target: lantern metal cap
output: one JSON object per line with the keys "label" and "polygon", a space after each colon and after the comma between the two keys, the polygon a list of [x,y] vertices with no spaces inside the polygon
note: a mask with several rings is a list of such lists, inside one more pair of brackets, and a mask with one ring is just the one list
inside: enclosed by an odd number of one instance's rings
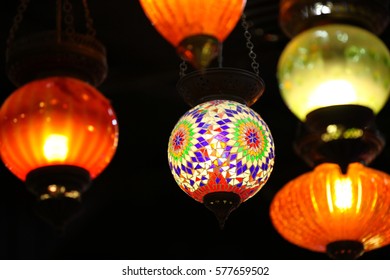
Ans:
{"label": "lantern metal cap", "polygon": [[349,24],[362,27],[377,35],[383,32],[389,23],[390,19],[389,6],[389,0],[374,0],[370,1],[364,0],[340,0],[324,1],[302,0],[283,0],[280,2],[279,17],[280,27],[287,36],[291,38],[308,28],[325,24],[336,23],[340,23]]}
{"label": "lantern metal cap", "polygon": [[206,207],[207,208],[214,213],[218,221],[220,228],[223,229],[226,221],[228,217],[231,213],[234,210],[240,205],[241,199],[239,195],[235,193],[231,192],[226,192],[220,191],[222,192],[215,192],[206,194],[203,199],[203,202]]}
{"label": "lantern metal cap", "polygon": [[69,221],[77,214],[80,209],[81,199],[81,195],[89,188],[91,181],[90,175],[88,171],[80,167],[69,165],[51,165],[37,168],[28,173],[26,177],[26,187],[38,198],[35,206],[36,214],[60,231],[62,230]]}
{"label": "lantern metal cap", "polygon": [[364,247],[362,243],[358,241],[348,240],[340,240],[342,241],[337,241],[329,243],[326,247],[326,251],[329,257],[333,259],[346,260],[351,260],[356,259],[363,255],[364,251]]}
{"label": "lantern metal cap", "polygon": [[204,69],[209,66],[211,62],[218,56],[219,51],[219,43],[218,39],[213,36],[201,34],[187,37],[180,42],[176,49],[179,56],[190,63],[196,69]]}
{"label": "lantern metal cap", "polygon": [[241,69],[220,67],[222,68],[209,68],[202,70],[197,70],[183,76],[179,80],[177,84],[177,90],[187,104],[193,107],[199,104],[207,101],[220,99],[223,100],[233,100],[249,106],[253,104],[260,98],[264,91],[265,87],[264,81],[259,76],[252,72]]}
{"label": "lantern metal cap", "polygon": [[93,36],[76,33],[69,35],[64,33],[59,36],[56,31],[45,31],[24,36],[14,41],[7,50],[6,57],[6,71],[9,78],[14,85],[18,87],[32,80],[52,76],[71,76],[87,82],[96,87],[102,83],[107,75],[107,70],[106,51],[104,46],[96,39]]}
{"label": "lantern metal cap", "polygon": [[337,105],[318,109],[308,114],[305,123],[300,123],[294,144],[294,148],[297,154],[306,161],[309,166],[313,167],[321,163],[327,162],[331,162],[339,164],[344,174],[349,163],[354,162],[360,162],[366,164],[371,163],[381,152],[385,145],[385,139],[375,125],[375,117],[371,109],[358,105]]}

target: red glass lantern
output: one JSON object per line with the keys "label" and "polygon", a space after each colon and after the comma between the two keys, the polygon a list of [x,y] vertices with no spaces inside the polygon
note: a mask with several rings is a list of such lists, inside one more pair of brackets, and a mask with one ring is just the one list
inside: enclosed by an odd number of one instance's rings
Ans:
{"label": "red glass lantern", "polygon": [[333,163],[325,163],[318,166],[312,171],[304,174],[286,184],[276,195],[271,204],[270,213],[271,219],[278,232],[288,241],[298,246],[314,251],[327,253],[330,257],[338,259],[351,259],[359,257],[365,252],[390,244],[390,175],[385,173],[365,166],[359,163],[351,163],[348,167],[346,174],[342,173],[340,167]]}
{"label": "red glass lantern", "polygon": [[116,150],[118,141],[118,128],[115,114],[108,100],[90,84],[74,78],[66,77],[49,77],[30,82],[19,88],[6,99],[1,108],[0,115],[0,133],[1,147],[0,151],[3,162],[12,173],[27,184],[28,188],[42,201],[51,200],[49,198],[79,200],[82,193],[88,188],[90,181],[101,173],[110,162]]}
{"label": "red glass lantern", "polygon": [[160,1],[158,0],[140,0],[141,5],[145,13],[158,32],[171,44],[175,47],[180,56],[189,61],[196,68],[204,68],[218,55],[218,44],[224,41],[234,28],[241,16],[246,4],[246,0],[199,0],[195,1],[179,0]]}

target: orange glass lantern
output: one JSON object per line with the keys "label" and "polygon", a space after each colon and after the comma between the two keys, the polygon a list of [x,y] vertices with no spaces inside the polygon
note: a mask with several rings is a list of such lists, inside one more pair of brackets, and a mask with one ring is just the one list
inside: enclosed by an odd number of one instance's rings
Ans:
{"label": "orange glass lantern", "polygon": [[159,33],[171,44],[175,47],[179,55],[190,62],[197,69],[207,67],[210,62],[218,55],[218,45],[225,40],[235,27],[242,14],[247,0],[199,0],[195,1],[179,0],[170,0],[166,1],[152,0],[140,0],[140,3],[146,15]]}
{"label": "orange glass lantern", "polygon": [[346,174],[342,173],[338,165],[331,163],[325,163],[317,166],[313,171],[304,174],[286,184],[275,196],[270,206],[270,216],[273,224],[278,232],[288,241],[298,246],[314,251],[327,253],[331,258],[340,259],[352,259],[357,258],[365,252],[388,245],[390,241],[390,175],[385,173],[365,166],[359,163],[351,163],[348,167]]}
{"label": "orange glass lantern", "polygon": [[79,200],[82,193],[88,188],[90,181],[101,173],[110,162],[116,150],[118,141],[118,128],[115,114],[108,100],[90,84],[74,78],[66,77],[49,77],[30,82],[19,88],[6,99],[1,108],[0,115],[0,133],[1,147],[0,151],[3,162],[12,173],[26,183],[27,187],[42,201],[53,199],[64,199]]}

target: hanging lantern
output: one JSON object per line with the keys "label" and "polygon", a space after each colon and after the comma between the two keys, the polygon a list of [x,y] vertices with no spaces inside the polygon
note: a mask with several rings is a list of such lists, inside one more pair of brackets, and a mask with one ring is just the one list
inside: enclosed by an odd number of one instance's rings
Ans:
{"label": "hanging lantern", "polygon": [[47,30],[16,36],[29,3],[23,0],[19,6],[7,41],[6,60],[6,70],[8,78],[18,88],[5,101],[0,110],[0,137],[1,145],[0,152],[3,162],[13,174],[26,183],[27,188],[37,197],[37,214],[60,230],[78,213],[81,205],[81,195],[88,189],[92,180],[102,172],[110,162],[116,150],[118,139],[118,129],[115,114],[109,102],[96,88],[105,80],[107,73],[106,49],[95,37],[96,33],[86,0],[81,3],[85,13],[86,27],[84,35],[75,31],[72,0],[56,0],[55,30]]}
{"label": "hanging lantern", "polygon": [[300,122],[294,147],[297,153],[312,167],[324,162],[338,162],[345,171],[349,162],[362,162],[368,165],[383,149],[385,142],[375,123],[375,117],[388,101],[390,90],[390,52],[378,36],[386,27],[390,19],[388,11],[389,1],[368,1],[337,0],[322,2],[310,0],[281,0],[279,13],[280,25],[285,34],[292,38],[283,51],[277,64],[277,74],[281,95],[287,106]]}
{"label": "hanging lantern", "polygon": [[228,215],[242,203],[252,197],[262,188],[269,178],[274,164],[274,143],[268,126],[258,114],[246,105],[231,100],[212,100],[195,106],[181,117],[174,128],[169,139],[168,152],[169,165],[176,182],[185,193],[211,210],[216,216],[222,228]]}
{"label": "hanging lantern", "polygon": [[280,57],[278,65],[278,76],[282,97],[289,108],[301,121],[305,121],[308,114],[316,109],[338,105],[359,105],[369,108],[376,114],[381,110],[387,101],[390,93],[390,53],[385,44],[374,34],[362,28],[344,24],[329,24],[308,29],[299,34],[289,42]]}
{"label": "hanging lantern", "polygon": [[205,0],[190,1],[184,0],[172,0],[168,1],[150,0],[140,0],[140,3],[146,15],[156,29],[170,44],[174,46],[180,56],[191,63],[196,69],[205,68],[218,55],[219,49],[219,44],[224,41],[234,28],[240,18],[246,4],[246,0],[221,0],[217,1]]}
{"label": "hanging lantern", "polygon": [[326,253],[333,259],[356,259],[365,252],[385,246],[390,243],[390,176],[385,173],[365,166],[359,163],[351,163],[344,175],[337,164],[325,163],[318,166],[312,171],[304,174],[286,184],[275,196],[271,204],[270,215],[272,222],[278,232],[288,241],[296,245],[309,250]]}
{"label": "hanging lantern", "polygon": [[[221,60],[218,68],[207,68],[209,60],[190,73],[185,73],[186,67],[180,67],[180,78],[177,84],[177,90],[185,102],[192,108],[181,117],[171,133],[168,145],[168,162],[175,181],[184,192],[195,200],[203,204],[214,213],[222,230],[229,214],[241,204],[256,194],[268,180],[273,169],[274,161],[274,144],[270,130],[260,115],[250,108],[260,97],[264,91],[264,83],[259,74],[259,65],[256,60],[245,14],[242,14],[245,1],[192,1],[171,1],[172,6],[167,13],[169,19],[174,25],[173,30],[191,31],[175,39],[180,44],[179,49],[183,50],[183,42],[190,43],[186,48],[201,36],[205,38],[216,37],[215,43],[223,41],[241,16],[250,57],[252,62],[253,73],[242,69],[222,67]],[[177,25],[171,11],[176,11],[181,24]],[[144,3],[157,3],[157,1],[140,1]]]}
{"label": "hanging lantern", "polygon": [[53,223],[62,223],[67,217],[60,217],[66,206],[72,208],[80,202],[81,195],[89,186],[91,180],[101,173],[110,162],[116,150],[118,139],[118,128],[115,114],[108,100],[98,91],[86,82],[71,77],[49,77],[32,81],[19,88],[6,99],[1,108],[0,115],[0,126],[1,156],[4,163],[13,174],[26,183],[28,189],[36,195],[41,205],[61,201],[57,206],[58,212],[53,211],[52,207],[47,214]]}

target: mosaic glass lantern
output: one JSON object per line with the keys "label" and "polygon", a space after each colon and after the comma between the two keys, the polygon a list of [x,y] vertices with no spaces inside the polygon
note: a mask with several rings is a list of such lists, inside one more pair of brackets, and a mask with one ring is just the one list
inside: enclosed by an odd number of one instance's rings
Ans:
{"label": "mosaic glass lantern", "polygon": [[275,195],[270,208],[270,216],[273,224],[279,233],[288,241],[303,248],[317,252],[327,253],[332,259],[354,259],[359,257],[365,252],[390,244],[390,175],[358,163],[351,163],[348,167],[347,171],[344,175],[337,164],[325,163],[316,167],[313,171],[303,174],[289,182]]}
{"label": "mosaic glass lantern", "polygon": [[218,54],[219,43],[223,42],[232,31],[240,18],[246,4],[246,0],[199,0],[195,1],[179,0],[159,1],[161,0],[140,0],[141,6],[154,27],[169,43],[175,47],[179,55],[190,62],[197,69],[206,67]]}
{"label": "mosaic glass lantern", "polygon": [[264,185],[269,178],[274,166],[274,144],[270,130],[260,115],[245,105],[234,101],[224,100],[215,100],[202,103],[194,107],[182,116],[174,128],[169,139],[168,152],[169,165],[176,182],[185,193],[208,208],[213,211],[222,227],[229,214],[243,202],[254,196]]}
{"label": "mosaic glass lantern", "polygon": [[90,181],[100,174],[110,162],[116,150],[118,141],[118,128],[115,114],[108,100],[97,89],[85,82],[71,77],[49,77],[30,82],[19,88],[8,97],[3,104],[0,111],[0,124],[1,158],[8,169],[21,180],[26,182],[28,189],[37,196],[38,200],[48,204],[52,200],[65,200],[74,202],[79,200],[82,193],[89,187]]}

